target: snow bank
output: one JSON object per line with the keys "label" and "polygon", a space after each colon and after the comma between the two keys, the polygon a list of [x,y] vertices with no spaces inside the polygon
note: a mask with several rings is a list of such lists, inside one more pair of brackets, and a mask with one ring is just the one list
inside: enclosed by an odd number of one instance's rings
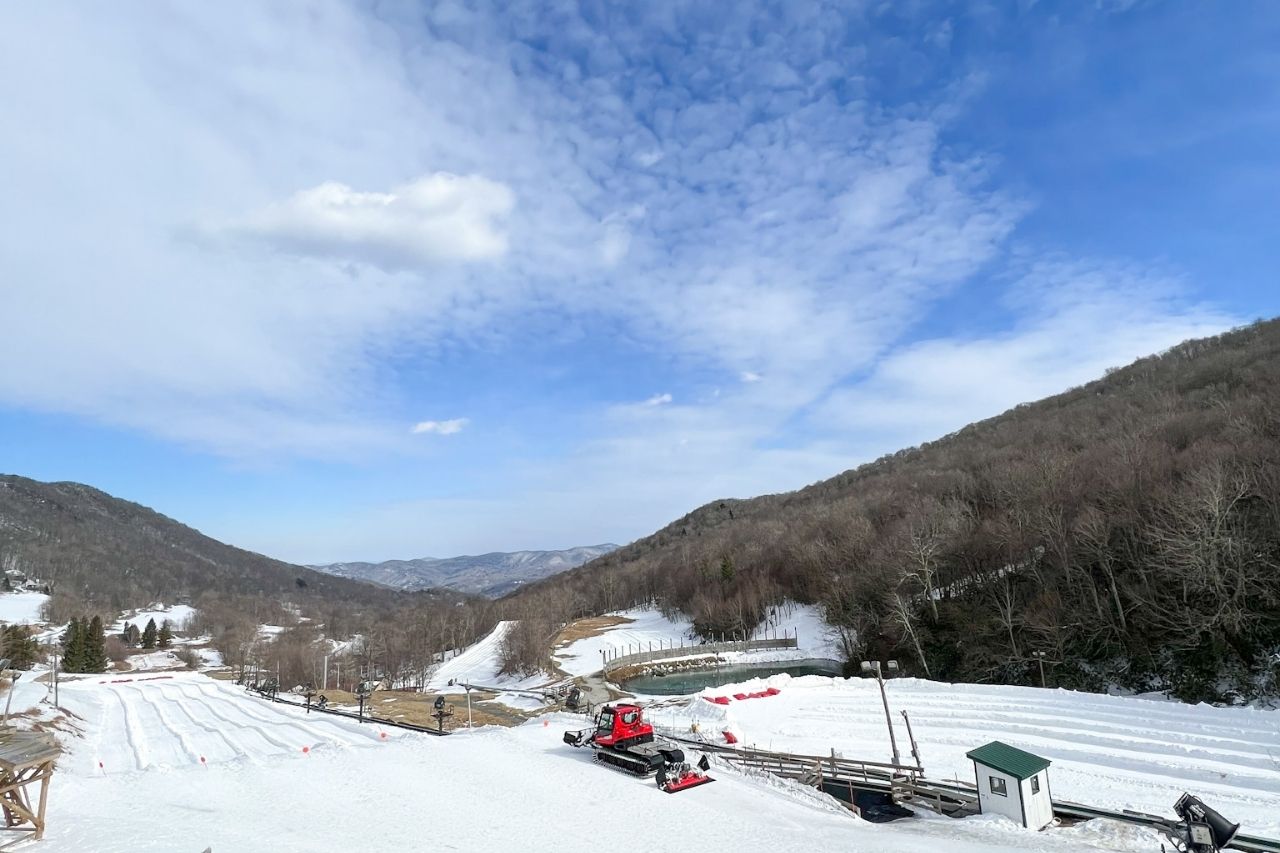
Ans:
{"label": "snow bank", "polygon": [[41,623],[40,610],[44,603],[49,600],[49,596],[42,593],[25,592],[0,593],[0,622],[11,624],[23,624],[28,625]]}

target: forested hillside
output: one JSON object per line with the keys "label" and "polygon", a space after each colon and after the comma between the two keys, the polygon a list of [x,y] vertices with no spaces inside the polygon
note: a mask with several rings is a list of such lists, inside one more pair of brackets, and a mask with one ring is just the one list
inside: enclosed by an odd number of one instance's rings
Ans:
{"label": "forested hillside", "polygon": [[787,598],[821,603],[843,637],[850,658],[897,656],[908,670],[939,679],[1038,683],[1037,655],[1043,653],[1051,684],[1097,689],[1110,684],[1171,691],[1186,699],[1228,700],[1277,692],[1280,666],[1280,322],[1273,319],[1211,339],[1190,341],[1054,397],[1020,407],[920,447],[904,450],[793,493],[714,502],[604,558],[521,591],[508,605],[512,611],[549,621],[651,601],[688,613],[705,635],[755,628],[770,605]]}
{"label": "forested hillside", "polygon": [[[50,584],[49,619],[60,624],[74,617],[100,616],[109,623],[124,609],[144,607],[153,602],[188,602],[198,609],[196,629],[212,636],[227,662],[238,664],[252,658],[302,680],[321,657],[315,643],[321,635],[333,639],[363,638],[354,653],[366,667],[375,660],[388,671],[425,666],[434,653],[470,642],[490,627],[489,603],[447,590],[402,592],[330,575],[269,558],[219,542],[150,509],[78,483],[45,483],[15,476],[0,476],[0,568],[18,569]],[[270,644],[259,641],[258,625],[271,624],[288,627]]]}

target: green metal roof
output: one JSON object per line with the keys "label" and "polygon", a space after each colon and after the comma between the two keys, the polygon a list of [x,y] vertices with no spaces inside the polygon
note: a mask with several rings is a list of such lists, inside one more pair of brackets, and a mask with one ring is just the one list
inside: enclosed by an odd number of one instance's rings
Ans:
{"label": "green metal roof", "polygon": [[1031,777],[1049,766],[1051,762],[1046,759],[997,741],[993,741],[966,754],[970,759],[1014,777],[1021,781]]}

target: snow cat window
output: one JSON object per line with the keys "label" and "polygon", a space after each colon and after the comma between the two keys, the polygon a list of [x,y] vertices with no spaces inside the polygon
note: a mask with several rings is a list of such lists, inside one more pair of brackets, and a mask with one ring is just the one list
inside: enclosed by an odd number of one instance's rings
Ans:
{"label": "snow cat window", "polygon": [[623,723],[628,726],[636,725],[639,715],[638,711],[632,710],[624,713],[622,716]]}
{"label": "snow cat window", "polygon": [[612,731],[613,721],[613,710],[607,710],[600,713],[597,731],[606,733]]}

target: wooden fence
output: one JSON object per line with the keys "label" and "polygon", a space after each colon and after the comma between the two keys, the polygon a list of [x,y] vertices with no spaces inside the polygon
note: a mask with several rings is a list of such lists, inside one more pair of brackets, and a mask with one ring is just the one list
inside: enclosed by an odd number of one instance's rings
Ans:
{"label": "wooden fence", "polygon": [[716,654],[723,652],[739,652],[790,649],[798,649],[798,635],[787,634],[781,637],[703,643],[667,642],[632,644],[621,649],[602,650],[602,668],[606,677],[611,670],[656,661]]}

